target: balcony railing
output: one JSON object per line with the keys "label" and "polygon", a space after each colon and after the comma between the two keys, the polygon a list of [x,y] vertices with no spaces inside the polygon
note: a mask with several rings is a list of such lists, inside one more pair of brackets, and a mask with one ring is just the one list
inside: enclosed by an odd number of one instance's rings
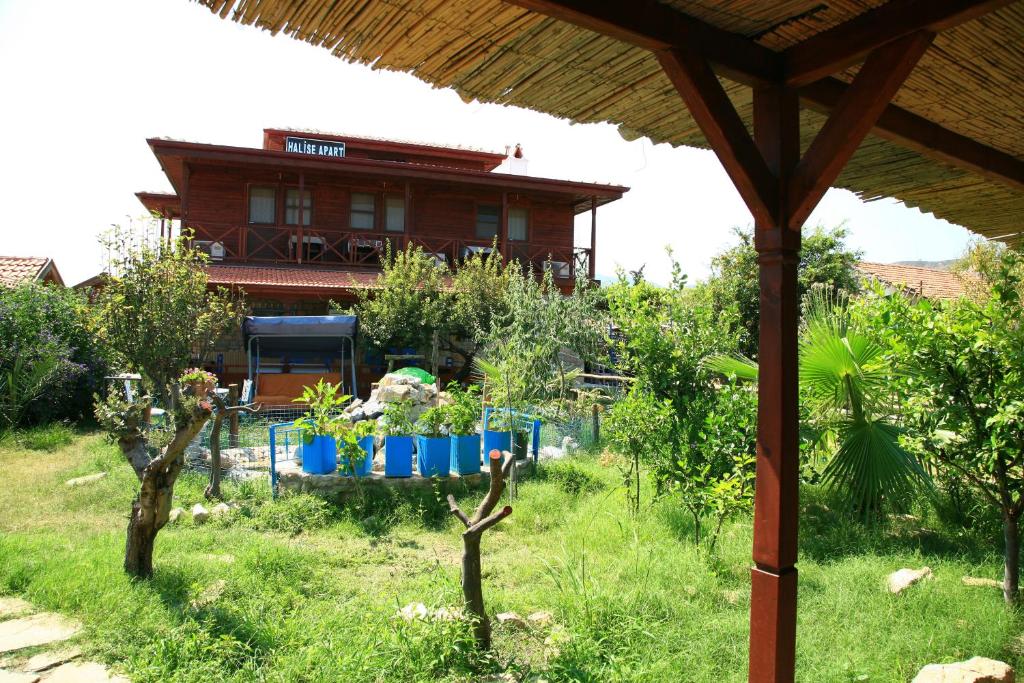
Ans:
{"label": "balcony railing", "polygon": [[[486,240],[472,240],[400,233],[353,230],[331,230],[306,226],[301,231],[296,227],[189,223],[196,235],[196,243],[204,248],[214,261],[257,263],[300,263],[355,267],[378,268],[389,246],[392,252],[402,250],[410,243],[419,246],[439,263],[454,265],[473,253],[489,254],[493,249],[493,242]],[[504,256],[538,272],[550,269],[556,279],[574,279],[577,273],[585,277],[589,276],[591,250],[587,248],[519,242],[508,242]]]}

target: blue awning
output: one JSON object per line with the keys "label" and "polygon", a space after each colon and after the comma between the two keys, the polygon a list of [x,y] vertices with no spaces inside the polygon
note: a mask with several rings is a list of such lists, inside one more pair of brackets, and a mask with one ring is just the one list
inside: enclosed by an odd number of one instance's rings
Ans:
{"label": "blue awning", "polygon": [[330,315],[326,316],[249,316],[244,319],[243,330],[246,337],[256,336],[265,337],[329,337],[340,338],[344,337],[355,338],[358,325],[357,317],[348,315]]}

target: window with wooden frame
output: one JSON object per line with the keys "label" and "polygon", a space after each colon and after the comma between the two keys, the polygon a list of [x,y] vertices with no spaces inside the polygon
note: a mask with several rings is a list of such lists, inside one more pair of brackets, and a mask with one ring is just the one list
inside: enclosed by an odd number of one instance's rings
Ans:
{"label": "window with wooden frame", "polygon": [[366,230],[373,230],[375,227],[375,212],[376,196],[371,193],[354,192],[351,194],[350,213],[350,226],[353,229]]}
{"label": "window with wooden frame", "polygon": [[476,215],[476,238],[492,240],[498,235],[498,230],[500,219],[500,207],[496,205],[490,205],[482,204],[477,206]]}
{"label": "window with wooden frame", "polygon": [[525,242],[528,238],[529,210],[524,207],[510,207],[508,213],[508,240]]}
{"label": "window with wooden frame", "polygon": [[[299,225],[299,188],[289,188],[286,190],[285,213],[285,224],[290,225]],[[312,198],[312,194],[310,190],[303,190],[302,195],[302,225],[307,226],[312,225],[312,213],[313,207]]]}
{"label": "window with wooden frame", "polygon": [[276,224],[276,188],[271,186],[250,186],[249,191],[249,223],[271,225]]}
{"label": "window with wooden frame", "polygon": [[387,195],[384,201],[385,223],[385,230],[389,232],[404,232],[405,228],[405,197],[397,195]]}

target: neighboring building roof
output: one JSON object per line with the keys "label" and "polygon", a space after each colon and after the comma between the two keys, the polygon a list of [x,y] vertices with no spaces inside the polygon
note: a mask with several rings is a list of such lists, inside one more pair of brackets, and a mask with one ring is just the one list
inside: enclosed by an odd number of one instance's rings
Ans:
{"label": "neighboring building roof", "polygon": [[26,257],[0,256],[0,286],[16,286],[23,283],[32,281],[49,282],[62,286],[64,283],[52,259],[41,257]]}
{"label": "neighboring building roof", "polygon": [[897,264],[887,264],[861,261],[856,268],[866,276],[889,286],[899,288],[913,295],[934,299],[954,299],[963,296],[966,292],[964,279],[975,279],[972,275],[955,273],[951,271]]}
{"label": "neighboring building roof", "polygon": [[340,292],[376,287],[378,273],[372,271],[349,269],[325,269],[307,265],[290,267],[208,264],[206,268],[210,284],[253,290],[272,290],[335,291]]}

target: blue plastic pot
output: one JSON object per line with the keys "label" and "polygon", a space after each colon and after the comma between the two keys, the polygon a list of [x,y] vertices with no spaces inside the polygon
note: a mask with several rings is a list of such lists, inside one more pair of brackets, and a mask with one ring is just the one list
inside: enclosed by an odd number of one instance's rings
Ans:
{"label": "blue plastic pot", "polygon": [[417,466],[421,477],[448,477],[450,469],[450,455],[451,449],[449,437],[435,437],[417,436]]}
{"label": "blue plastic pot", "polygon": [[460,475],[479,473],[481,468],[481,438],[479,434],[472,434],[461,436],[450,436],[450,470]]}
{"label": "blue plastic pot", "polygon": [[352,468],[353,472],[347,466],[345,469],[345,474],[351,476],[351,473],[358,477],[365,477],[370,475],[372,471],[374,440],[372,436],[361,438],[358,442],[360,448],[364,454],[360,461]]}
{"label": "blue plastic pot", "polygon": [[495,449],[502,451],[511,451],[511,431],[499,431],[485,430],[483,433],[483,457],[486,459],[491,451]]}
{"label": "blue plastic pot", "polygon": [[412,468],[413,436],[385,436],[385,477],[412,477]]}
{"label": "blue plastic pot", "polygon": [[336,444],[334,438],[330,436],[315,436],[310,444],[303,444],[302,455],[302,467],[304,472],[312,474],[331,474],[337,469]]}

